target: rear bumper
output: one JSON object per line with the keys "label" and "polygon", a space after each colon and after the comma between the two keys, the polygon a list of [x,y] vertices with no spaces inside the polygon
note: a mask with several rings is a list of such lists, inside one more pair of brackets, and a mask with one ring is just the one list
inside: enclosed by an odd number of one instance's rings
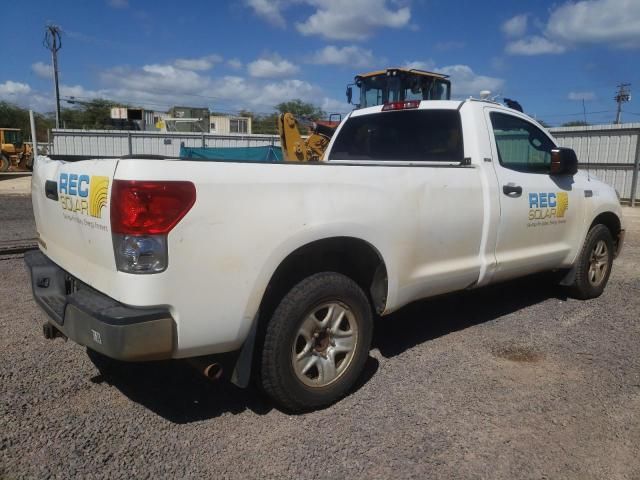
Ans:
{"label": "rear bumper", "polygon": [[124,305],[80,282],[50,260],[41,251],[30,251],[25,254],[25,263],[30,273],[33,295],[37,303],[49,315],[49,323],[65,336],[77,343],[115,359],[127,361],[155,360],[171,358],[175,342],[175,323],[168,310],[161,308],[137,308]]}

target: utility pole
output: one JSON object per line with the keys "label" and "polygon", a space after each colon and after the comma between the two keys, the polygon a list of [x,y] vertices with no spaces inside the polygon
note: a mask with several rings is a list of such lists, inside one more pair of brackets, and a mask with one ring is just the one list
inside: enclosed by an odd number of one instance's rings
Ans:
{"label": "utility pole", "polygon": [[44,39],[43,43],[45,47],[51,51],[52,55],[53,74],[55,91],[56,107],[56,128],[60,128],[60,101],[59,94],[58,71],[57,53],[62,47],[60,28],[55,25],[51,24],[46,26]]}
{"label": "utility pole", "polygon": [[620,124],[621,120],[622,104],[630,101],[631,97],[629,87],[632,85],[629,83],[623,83],[618,85],[617,84],[618,89],[617,93],[614,99],[617,103],[617,112],[616,117],[615,124]]}

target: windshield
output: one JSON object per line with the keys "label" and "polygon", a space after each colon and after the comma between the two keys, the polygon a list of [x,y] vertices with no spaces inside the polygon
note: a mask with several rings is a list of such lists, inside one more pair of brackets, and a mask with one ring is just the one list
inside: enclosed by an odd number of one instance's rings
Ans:
{"label": "windshield", "polygon": [[360,79],[358,85],[360,88],[360,108],[384,104],[384,103],[408,100],[445,100],[450,99],[450,83],[446,80],[439,79],[427,76],[417,75],[407,75],[389,76],[384,74],[374,76]]}
{"label": "windshield", "polygon": [[4,134],[5,143],[9,144],[13,144],[18,147],[20,147],[21,146],[23,142],[22,133],[21,131],[16,131],[6,130],[5,129]]}

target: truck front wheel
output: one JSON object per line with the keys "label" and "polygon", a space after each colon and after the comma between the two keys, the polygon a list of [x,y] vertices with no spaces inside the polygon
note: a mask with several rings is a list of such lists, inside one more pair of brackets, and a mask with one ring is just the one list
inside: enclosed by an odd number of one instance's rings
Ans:
{"label": "truck front wheel", "polygon": [[310,276],[294,286],[279,304],[267,326],[261,361],[261,381],[264,391],[280,406],[290,411],[304,411],[326,406],[338,400],[350,390],[363,370],[370,349],[373,325],[372,314],[368,299],[358,284],[344,275],[332,272],[324,272]]}
{"label": "truck front wheel", "polygon": [[588,233],[584,243],[583,248],[577,260],[574,283],[570,286],[570,294],[576,298],[583,299],[595,298],[601,295],[608,281],[611,271],[614,253],[614,243],[610,232],[608,228],[601,223],[592,227]]}

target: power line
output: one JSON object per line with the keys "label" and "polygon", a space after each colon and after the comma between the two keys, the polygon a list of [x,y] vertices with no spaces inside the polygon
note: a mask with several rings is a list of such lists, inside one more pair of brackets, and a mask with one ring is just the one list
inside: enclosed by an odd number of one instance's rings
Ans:
{"label": "power line", "polygon": [[[545,118],[565,117],[576,116],[583,116],[586,112],[578,112],[574,113],[554,114],[537,114],[536,112],[536,117]],[[611,110],[602,110],[600,111],[590,111],[592,112],[587,111],[586,114],[591,115],[609,113],[614,112]]]}

